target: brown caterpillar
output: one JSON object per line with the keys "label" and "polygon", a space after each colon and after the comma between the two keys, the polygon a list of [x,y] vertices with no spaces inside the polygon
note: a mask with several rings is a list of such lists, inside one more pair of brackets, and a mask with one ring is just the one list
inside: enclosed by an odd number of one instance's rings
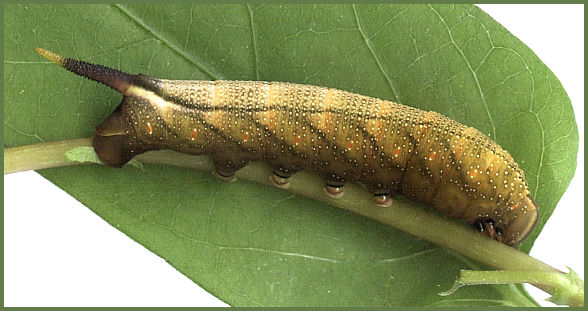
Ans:
{"label": "brown caterpillar", "polygon": [[413,200],[431,205],[446,215],[463,218],[484,234],[510,245],[516,245],[528,236],[538,220],[538,208],[531,197],[522,171],[507,152],[482,133],[432,111],[428,112],[387,101],[324,87],[276,82],[246,81],[187,81],[158,79],[139,74],[132,75],[110,68],[63,57],[49,51],[37,48],[41,55],[74,73],[110,86],[124,95],[122,102],[116,109],[95,131],[94,148],[101,160],[109,166],[120,167],[135,156],[148,150],[169,149],[190,154],[210,154],[215,165],[215,175],[224,180],[233,180],[235,172],[252,161],[263,160],[274,169],[273,181],[277,187],[287,188],[290,176],[303,169],[312,169],[326,180],[325,193],[336,198],[342,196],[344,183],[348,181],[361,182],[374,194],[376,205],[390,206],[392,194],[400,193]]}

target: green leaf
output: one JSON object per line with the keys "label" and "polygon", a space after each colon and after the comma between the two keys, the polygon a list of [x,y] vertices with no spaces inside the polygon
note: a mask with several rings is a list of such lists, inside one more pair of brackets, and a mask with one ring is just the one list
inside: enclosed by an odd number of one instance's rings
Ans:
{"label": "green leaf", "polygon": [[[475,6],[381,5],[267,5],[255,6],[233,5],[6,5],[5,10],[5,146],[92,136],[95,127],[119,104],[121,96],[108,88],[82,79],[40,58],[33,49],[40,46],[67,56],[114,67],[124,71],[172,79],[223,79],[285,81],[333,87],[439,112],[490,135],[514,157],[526,173],[532,193],[541,208],[541,222],[521,249],[528,251],[573,176],[579,136],[569,100],[558,80],[528,48]],[[45,170],[42,174],[126,234],[160,256],[204,288],[231,305],[372,305],[534,305],[521,289],[508,286],[480,286],[463,288],[447,298],[437,294],[450,287],[461,269],[474,269],[478,266],[454,254],[396,230],[328,206],[275,189],[242,181],[227,184],[216,181],[207,173],[146,164],[144,172],[128,167],[118,170],[96,165]]]}

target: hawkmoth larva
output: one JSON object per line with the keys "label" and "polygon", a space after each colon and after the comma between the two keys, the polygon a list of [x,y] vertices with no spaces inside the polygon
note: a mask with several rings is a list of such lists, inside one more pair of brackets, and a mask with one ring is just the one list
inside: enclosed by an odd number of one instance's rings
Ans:
{"label": "hawkmoth larva", "polygon": [[36,49],[41,55],[74,73],[108,85],[125,95],[117,109],[95,130],[94,149],[104,164],[119,167],[135,156],[148,150],[169,149],[191,154],[209,154],[214,162],[216,176],[229,181],[238,169],[255,160],[265,160],[274,170],[273,180],[277,186],[287,187],[289,176],[305,168],[315,171],[326,180],[325,192],[332,197],[341,197],[345,181],[362,182],[374,196],[377,205],[390,205],[390,195],[400,193],[413,200],[433,205],[438,211],[453,217],[461,217],[485,234],[510,245],[517,245],[531,232],[538,219],[538,208],[531,197],[522,171],[507,152],[486,136],[475,130],[432,111],[428,112],[387,101],[329,88],[280,82],[242,81],[187,81],[158,79],[139,74],[132,75],[109,68],[63,57],[42,49]]}

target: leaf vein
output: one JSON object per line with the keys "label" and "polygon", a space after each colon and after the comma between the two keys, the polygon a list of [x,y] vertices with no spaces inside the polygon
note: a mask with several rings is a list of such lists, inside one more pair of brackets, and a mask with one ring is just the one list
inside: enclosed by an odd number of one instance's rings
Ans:
{"label": "leaf vein", "polygon": [[488,105],[486,102],[485,97],[483,92],[477,75],[469,61],[465,55],[463,51],[455,41],[453,34],[451,30],[447,24],[445,20],[440,14],[433,6],[429,4],[430,9],[435,13],[442,23],[447,32],[452,44],[456,49],[461,56],[469,70],[476,84],[477,89],[484,107],[491,126],[492,132],[492,138],[496,139],[496,128],[492,117],[490,113]]}
{"label": "leaf vein", "polygon": [[253,49],[254,54],[255,58],[255,65],[256,79],[260,81],[259,62],[259,56],[257,44],[257,39],[254,21],[254,15],[253,17],[254,12],[251,8],[249,4],[245,5],[247,6],[251,28],[252,35]]}
{"label": "leaf vein", "polygon": [[189,54],[183,49],[173,42],[169,40],[162,34],[157,31],[150,26],[139,17],[129,10],[122,5],[118,4],[114,4],[113,6],[119,10],[134,22],[145,30],[157,39],[165,44],[173,51],[189,62],[193,64],[196,68],[215,80],[222,79],[222,75],[213,71],[213,70],[206,67],[204,62]]}
{"label": "leaf vein", "polygon": [[354,4],[352,4],[353,11],[358,29],[370,53],[373,57],[378,65],[379,69],[384,76],[394,96],[397,103],[401,104],[401,102],[398,93],[395,88],[393,84],[391,79],[388,74],[385,70],[379,58],[373,49],[371,43],[369,39],[366,35],[361,24],[356,8]]}

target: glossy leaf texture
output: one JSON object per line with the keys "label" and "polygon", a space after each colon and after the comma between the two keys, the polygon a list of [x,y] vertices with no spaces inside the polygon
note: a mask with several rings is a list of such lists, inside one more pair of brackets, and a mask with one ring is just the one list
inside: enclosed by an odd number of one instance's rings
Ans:
{"label": "glossy leaf texture", "polygon": [[[569,183],[575,169],[578,133],[569,99],[556,77],[526,46],[478,8],[468,5],[21,5],[5,5],[5,86],[4,133],[6,146],[92,136],[95,127],[119,104],[121,96],[107,87],[85,80],[41,59],[33,49],[38,46],[72,57],[130,72],[172,79],[220,79],[282,81],[333,87],[438,112],[486,133],[511,153],[524,170],[532,192],[541,209],[541,222],[521,249],[528,251]],[[518,287],[500,286],[465,287],[447,298],[437,294],[451,286],[460,269],[477,268],[474,263],[407,234],[341,210],[268,187],[242,181],[226,184],[216,180],[208,173],[146,164],[144,172],[130,167],[119,170],[95,165],[44,170],[42,174],[117,228],[164,259],[195,282],[229,304],[237,306],[331,306],[518,305],[533,304]]]}

